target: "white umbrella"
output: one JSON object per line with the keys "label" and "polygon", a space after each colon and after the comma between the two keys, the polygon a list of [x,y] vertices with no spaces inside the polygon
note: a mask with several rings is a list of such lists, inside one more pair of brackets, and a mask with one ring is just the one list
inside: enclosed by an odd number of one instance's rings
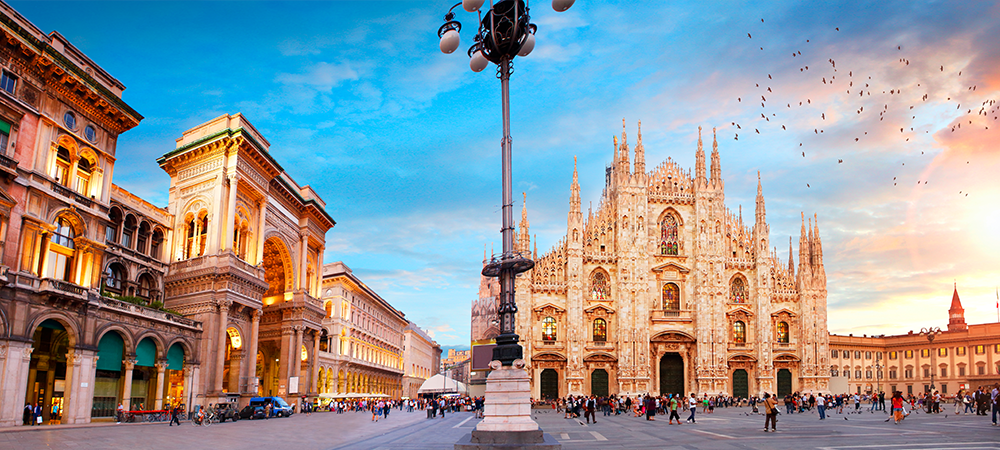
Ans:
{"label": "white umbrella", "polygon": [[436,394],[450,393],[467,394],[469,390],[465,384],[439,374],[437,374],[424,382],[418,391],[421,395],[425,393]]}

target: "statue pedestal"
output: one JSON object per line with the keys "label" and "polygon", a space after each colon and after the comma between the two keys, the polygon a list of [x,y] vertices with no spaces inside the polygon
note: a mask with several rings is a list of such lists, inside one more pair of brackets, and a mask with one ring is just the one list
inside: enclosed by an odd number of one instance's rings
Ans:
{"label": "statue pedestal", "polygon": [[499,361],[493,361],[491,365],[492,371],[487,379],[484,410],[485,419],[477,425],[476,430],[465,436],[454,446],[454,450],[515,450],[561,450],[561,445],[552,437],[543,433],[531,416],[530,385],[530,377],[525,369],[523,360],[516,360],[513,366],[501,366]]}

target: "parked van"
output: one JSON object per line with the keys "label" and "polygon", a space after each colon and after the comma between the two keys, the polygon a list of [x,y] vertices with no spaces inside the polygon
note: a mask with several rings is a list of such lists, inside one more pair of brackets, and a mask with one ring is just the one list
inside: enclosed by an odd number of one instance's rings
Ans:
{"label": "parked van", "polygon": [[269,404],[272,406],[271,417],[290,417],[293,413],[293,408],[280,397],[255,397],[250,400],[249,406],[258,406],[265,407]]}

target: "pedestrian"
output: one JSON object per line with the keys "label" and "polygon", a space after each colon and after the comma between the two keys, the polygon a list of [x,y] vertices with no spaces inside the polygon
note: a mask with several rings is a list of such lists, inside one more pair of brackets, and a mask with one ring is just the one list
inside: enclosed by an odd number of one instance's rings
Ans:
{"label": "pedestrian", "polygon": [[826,416],[825,412],[826,410],[826,398],[822,395],[815,398],[816,407],[819,414],[819,420],[825,420]]}
{"label": "pedestrian", "polygon": [[38,401],[33,411],[33,425],[41,425],[43,420],[43,413],[42,402]]}
{"label": "pedestrian", "polygon": [[26,403],[24,408],[22,417],[23,425],[28,426],[31,422],[33,413],[33,409],[30,403]]}
{"label": "pedestrian", "polygon": [[898,424],[905,418],[903,406],[904,402],[901,391],[895,391],[891,400],[891,404],[892,412],[894,420],[894,424]]}
{"label": "pedestrian", "polygon": [[766,418],[765,420],[764,431],[767,432],[768,430],[768,424],[770,423],[772,432],[776,432],[776,417],[778,412],[776,408],[776,403],[769,393],[764,393],[764,402]]}
{"label": "pedestrian", "polygon": [[585,411],[584,416],[587,423],[590,423],[590,420],[593,419],[593,421],[596,425],[596,418],[595,414],[596,406],[596,399],[592,396],[587,399],[585,405]]}
{"label": "pedestrian", "polygon": [[270,418],[272,414],[273,408],[272,403],[268,402],[265,407],[265,418],[266,420]]}
{"label": "pedestrian", "polygon": [[996,383],[993,388],[991,392],[992,422],[993,426],[997,426],[998,422],[998,414],[1000,414],[1000,383]]}
{"label": "pedestrian", "polygon": [[690,415],[687,421],[691,423],[695,423],[695,415],[697,408],[698,402],[695,393],[691,393],[688,401],[689,405]]}
{"label": "pedestrian", "polygon": [[179,427],[180,425],[179,420],[180,408],[179,404],[175,404],[171,410],[170,412],[171,416],[170,426],[172,426],[175,422]]}
{"label": "pedestrian", "polygon": [[645,411],[646,419],[648,421],[655,421],[656,407],[656,400],[647,394],[643,402],[643,407]]}
{"label": "pedestrian", "polygon": [[678,411],[680,397],[679,393],[671,396],[669,404],[670,414],[668,418],[668,424],[672,423],[675,418],[676,422],[679,426],[681,424]]}
{"label": "pedestrian", "polygon": [[120,402],[116,409],[116,423],[120,424],[122,422],[124,414],[124,408],[122,403]]}

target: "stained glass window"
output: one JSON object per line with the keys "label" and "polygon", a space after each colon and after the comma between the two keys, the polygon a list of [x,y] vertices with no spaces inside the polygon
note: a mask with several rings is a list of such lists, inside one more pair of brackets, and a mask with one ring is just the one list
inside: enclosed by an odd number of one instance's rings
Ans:
{"label": "stained glass window", "polygon": [[557,331],[555,318],[549,317],[545,317],[542,322],[542,339],[546,341],[552,341],[556,340],[556,331]]}
{"label": "stained glass window", "polygon": [[606,274],[602,271],[599,270],[594,272],[591,279],[591,291],[592,295],[591,298],[595,300],[605,300],[610,299],[610,288]]}
{"label": "stained glass window", "polygon": [[661,232],[661,237],[659,245],[660,253],[662,255],[678,255],[679,246],[678,245],[678,227],[676,219],[672,215],[668,214],[663,219],[660,224]]}
{"label": "stained glass window", "polygon": [[670,310],[679,310],[680,303],[679,302],[679,289],[677,285],[672,283],[666,283],[663,287],[662,296],[663,309]]}
{"label": "stained glass window", "polygon": [[777,339],[779,343],[783,343],[785,344],[789,343],[789,327],[787,322],[782,321],[777,324]]}
{"label": "stained glass window", "polygon": [[605,320],[601,318],[596,318],[593,323],[593,340],[602,342],[607,340],[607,324]]}
{"label": "stained glass window", "polygon": [[746,303],[748,298],[748,291],[746,283],[742,277],[737,276],[737,277],[733,279],[731,286],[731,303]]}
{"label": "stained glass window", "polygon": [[740,321],[736,321],[733,325],[733,342],[739,344],[745,344],[746,340],[746,326],[744,322]]}

